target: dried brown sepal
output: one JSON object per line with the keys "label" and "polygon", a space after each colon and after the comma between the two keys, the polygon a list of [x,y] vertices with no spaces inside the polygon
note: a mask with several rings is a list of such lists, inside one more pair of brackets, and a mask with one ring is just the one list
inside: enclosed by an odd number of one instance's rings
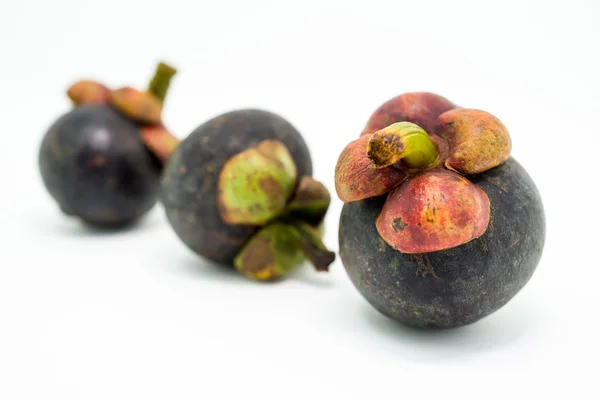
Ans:
{"label": "dried brown sepal", "polygon": [[405,171],[391,166],[383,168],[378,168],[368,159],[366,150],[371,135],[365,135],[345,146],[338,160],[335,171],[335,187],[337,195],[344,203],[348,203],[382,195],[388,192],[397,186],[409,176]]}
{"label": "dried brown sepal", "polygon": [[115,90],[110,93],[110,104],[126,116],[139,123],[151,125],[156,125],[161,123],[162,104],[157,97],[148,92],[138,90],[128,87]]}
{"label": "dried brown sepal", "polygon": [[383,104],[374,112],[368,121],[361,135],[369,135],[397,122],[407,121],[415,124],[421,127],[429,134],[434,133],[435,124],[437,116],[447,111],[458,107],[453,103],[444,97],[428,92],[410,92],[394,97]]}
{"label": "dried brown sepal", "polygon": [[140,128],[140,132],[142,140],[149,150],[163,162],[167,161],[180,143],[180,139],[173,135],[162,125],[158,125],[154,126],[143,126]]}
{"label": "dried brown sepal", "polygon": [[110,94],[110,89],[100,83],[89,80],[80,80],[69,87],[67,91],[67,95],[72,102],[74,106],[98,104],[106,104],[109,102]]}
{"label": "dried brown sepal", "polygon": [[416,254],[438,251],[456,247],[480,236],[487,230],[490,216],[490,202],[486,193],[480,188],[455,172],[439,168],[426,171],[409,179],[390,193],[376,221],[376,226],[380,235],[391,247],[403,253]]}
{"label": "dried brown sepal", "polygon": [[445,162],[446,167],[464,174],[475,174],[483,172],[500,165],[509,158],[512,146],[511,139],[507,129],[499,119],[484,111],[473,109],[454,109],[441,114],[438,118],[439,127],[438,132],[448,141],[450,149],[449,156]]}

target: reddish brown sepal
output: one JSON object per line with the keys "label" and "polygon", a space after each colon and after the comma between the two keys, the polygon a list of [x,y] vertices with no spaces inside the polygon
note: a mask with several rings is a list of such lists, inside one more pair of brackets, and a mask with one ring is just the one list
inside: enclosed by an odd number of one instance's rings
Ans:
{"label": "reddish brown sepal", "polygon": [[429,134],[434,133],[436,125],[436,118],[441,114],[449,110],[456,108],[457,106],[444,97],[432,93],[424,92],[413,92],[400,95],[389,100],[382,105],[373,113],[362,132],[361,135],[369,135],[390,125],[397,122],[407,121],[420,126]]}
{"label": "reddish brown sepal", "polygon": [[162,105],[158,98],[148,92],[135,90],[137,89],[127,87],[112,91],[110,95],[110,104],[128,117],[140,123],[152,125],[159,124],[161,120]]}
{"label": "reddish brown sepal", "polygon": [[294,193],[287,205],[287,212],[290,216],[309,223],[314,226],[319,225],[323,220],[329,207],[331,198],[329,192],[325,186],[321,183],[308,176],[302,176],[299,181]]}
{"label": "reddish brown sepal", "polygon": [[438,131],[448,142],[450,146],[450,153],[445,162],[446,167],[464,174],[475,174],[483,172],[501,164],[509,158],[512,146],[511,139],[507,129],[499,119],[484,111],[472,109],[453,109],[438,116]]}
{"label": "reddish brown sepal", "polygon": [[416,254],[438,251],[456,247],[480,236],[487,230],[490,214],[490,205],[489,198],[483,190],[455,172],[442,169],[433,169],[414,176],[390,193],[376,221],[377,230],[383,239],[393,248],[403,253]]}
{"label": "reddish brown sepal", "polygon": [[158,125],[154,126],[144,126],[140,128],[140,132],[142,140],[152,153],[158,157],[161,161],[165,162],[172,154],[180,143],[180,139],[173,135],[162,125]]}
{"label": "reddish brown sepal", "polygon": [[335,173],[335,186],[338,197],[345,203],[348,203],[382,195],[394,188],[407,178],[406,172],[393,166],[377,169],[367,157],[366,151],[370,136],[363,136],[358,139],[348,144],[341,154],[337,162]]}
{"label": "reddish brown sepal", "polygon": [[109,101],[110,93],[110,89],[100,83],[89,80],[80,80],[69,87],[67,91],[67,95],[75,106],[98,104],[107,104]]}
{"label": "reddish brown sepal", "polygon": [[446,160],[449,154],[449,146],[447,140],[442,137],[438,135],[434,134],[430,134],[429,136],[436,146],[436,147],[438,151],[438,157],[440,164],[445,160]]}

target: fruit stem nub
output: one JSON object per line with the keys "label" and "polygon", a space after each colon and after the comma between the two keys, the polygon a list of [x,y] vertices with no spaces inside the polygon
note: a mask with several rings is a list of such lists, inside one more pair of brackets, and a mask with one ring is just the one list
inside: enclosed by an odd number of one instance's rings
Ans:
{"label": "fruit stem nub", "polygon": [[430,167],[434,165],[438,162],[438,150],[435,144],[424,129],[417,125],[409,122],[404,121],[393,124],[374,133],[369,140],[367,147],[367,156],[376,168],[383,168],[397,163],[402,160],[408,167],[420,169]]}
{"label": "fruit stem nub", "polygon": [[178,72],[175,68],[161,61],[157,66],[153,77],[149,84],[148,88],[148,92],[152,94],[158,98],[161,103],[164,103],[170,84],[172,78]]}
{"label": "fruit stem nub", "polygon": [[335,253],[327,249],[319,236],[318,231],[308,224],[297,220],[292,223],[292,225],[296,231],[300,240],[300,247],[302,252],[305,256],[314,266],[317,271],[329,271],[329,266],[335,259]]}

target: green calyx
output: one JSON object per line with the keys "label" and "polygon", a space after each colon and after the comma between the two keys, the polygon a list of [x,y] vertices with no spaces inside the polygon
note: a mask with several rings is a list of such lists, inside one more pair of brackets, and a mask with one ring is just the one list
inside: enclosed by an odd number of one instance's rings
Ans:
{"label": "green calyx", "polygon": [[258,231],[241,250],[234,261],[234,266],[239,272],[252,279],[265,281],[281,278],[302,262],[306,258],[312,262],[318,271],[327,271],[330,263],[334,261],[335,254],[326,249],[321,240],[323,231],[309,225],[298,222],[291,222],[275,221]]}
{"label": "green calyx", "polygon": [[403,161],[406,166],[416,169],[421,169],[434,166],[439,162],[438,157],[438,149],[425,130],[415,124],[408,122],[398,122],[374,133],[369,140],[367,148],[367,156],[376,168],[383,168],[397,163]]}
{"label": "green calyx", "polygon": [[235,259],[234,266],[243,274],[254,279],[263,280],[276,279],[284,275],[305,258],[311,261],[318,271],[326,271],[336,256],[322,244],[322,223],[330,203],[330,195],[325,187],[311,178],[305,176],[298,178],[295,163],[287,148],[280,142],[275,140],[265,140],[254,147],[237,154],[227,161],[220,175],[218,185],[218,203],[219,213],[224,222],[234,225],[252,225],[262,227],[248,242]]}

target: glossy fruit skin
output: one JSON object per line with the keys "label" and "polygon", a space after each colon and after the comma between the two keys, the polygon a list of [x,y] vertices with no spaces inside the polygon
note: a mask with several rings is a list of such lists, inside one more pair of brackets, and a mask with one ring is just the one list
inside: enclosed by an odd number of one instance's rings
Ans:
{"label": "glossy fruit skin", "polygon": [[151,209],[156,203],[159,185],[160,163],[146,148],[140,138],[139,130],[136,124],[107,105],[89,105],[77,107],[66,113],[53,123],[42,140],[38,161],[43,182],[47,190],[67,215],[76,216],[88,224],[100,227],[115,227],[131,224]]}
{"label": "glossy fruit skin", "polygon": [[195,253],[221,264],[232,265],[234,258],[247,241],[259,228],[246,225],[228,225],[220,218],[217,206],[217,183],[223,166],[229,158],[244,150],[255,146],[260,142],[267,139],[275,139],[280,141],[286,146],[295,162],[299,176],[312,176],[312,160],[306,144],[297,129],[281,117],[268,111],[253,109],[245,109],[232,111],[215,117],[201,125],[182,141],[167,163],[162,178],[160,199],[165,209],[168,220],[179,238]]}
{"label": "glossy fruit skin", "polygon": [[486,233],[477,239],[448,250],[416,255],[402,254],[385,243],[376,230],[375,220],[385,202],[385,196],[360,201],[344,205],[341,216],[339,234],[341,258],[348,274],[356,288],[381,313],[410,326],[421,328],[450,328],[472,323],[496,311],[510,300],[528,282],[540,260],[545,240],[545,220],[542,202],[536,186],[522,166],[511,157],[503,164],[486,172],[467,177],[487,193],[491,204],[491,219]]}

